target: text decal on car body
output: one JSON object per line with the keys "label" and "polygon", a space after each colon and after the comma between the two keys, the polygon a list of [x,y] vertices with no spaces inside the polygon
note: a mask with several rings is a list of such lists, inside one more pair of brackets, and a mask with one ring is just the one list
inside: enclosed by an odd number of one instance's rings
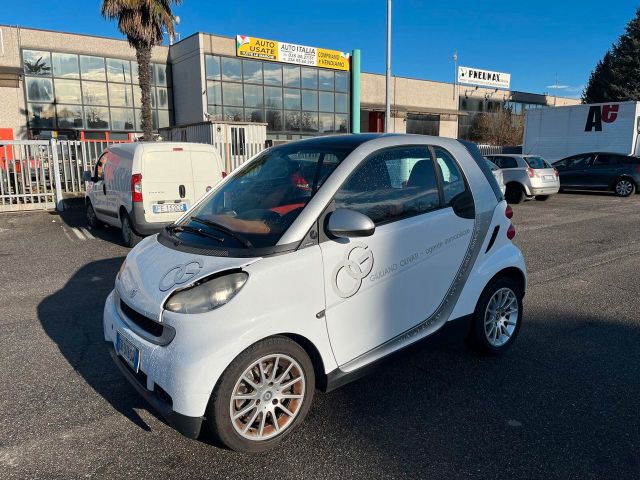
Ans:
{"label": "text decal on car body", "polygon": [[166,291],[177,285],[181,285],[193,279],[200,271],[203,267],[204,264],[202,259],[197,259],[190,262],[172,267],[161,279],[159,283],[159,291]]}
{"label": "text decal on car body", "polygon": [[363,242],[354,242],[345,253],[343,259],[334,269],[332,275],[332,285],[335,293],[342,298],[348,298],[357,293],[361,286],[363,279],[367,277],[373,268],[374,258],[372,250]]}

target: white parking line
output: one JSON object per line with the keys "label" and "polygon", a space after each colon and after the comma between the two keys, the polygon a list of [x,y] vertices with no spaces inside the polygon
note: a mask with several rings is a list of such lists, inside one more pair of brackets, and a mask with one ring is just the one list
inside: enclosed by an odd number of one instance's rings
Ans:
{"label": "white parking line", "polygon": [[85,236],[89,239],[91,240],[95,240],[95,238],[86,228],[82,227],[80,227],[80,229]]}
{"label": "white parking line", "polygon": [[62,228],[63,232],[68,239],[68,240],[72,241],[72,239],[67,230],[63,225]]}
{"label": "white parking line", "polygon": [[82,233],[78,228],[74,227],[71,228],[71,229],[74,234],[81,240],[86,240]]}

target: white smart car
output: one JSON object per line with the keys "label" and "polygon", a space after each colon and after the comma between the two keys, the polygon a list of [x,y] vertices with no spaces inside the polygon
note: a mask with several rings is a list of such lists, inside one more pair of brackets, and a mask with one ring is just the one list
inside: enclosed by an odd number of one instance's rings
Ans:
{"label": "white smart car", "polygon": [[513,343],[522,321],[522,300],[527,283],[523,255],[511,241],[515,232],[510,220],[512,214],[487,164],[474,145],[452,139],[412,135],[363,134],[313,138],[269,148],[232,173],[181,218],[158,235],[146,238],[129,253],[104,308],[104,333],[114,359],[126,377],[170,425],[189,437],[198,437],[203,421],[230,449],[254,452],[272,448],[301,423],[309,410],[315,389],[330,391],[361,375],[368,366],[446,327],[463,324],[470,343],[487,354],[501,353]]}

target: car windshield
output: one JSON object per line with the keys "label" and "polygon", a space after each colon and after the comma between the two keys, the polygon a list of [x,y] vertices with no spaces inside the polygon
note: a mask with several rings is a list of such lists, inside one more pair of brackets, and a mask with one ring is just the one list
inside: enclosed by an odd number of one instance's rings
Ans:
{"label": "car windshield", "polygon": [[542,169],[551,168],[550,166],[543,158],[539,157],[524,157],[528,165],[533,169]]}
{"label": "car windshield", "polygon": [[303,144],[280,146],[267,150],[239,170],[204,201],[193,209],[184,220],[167,230],[186,244],[208,248],[259,248],[275,246],[281,237],[334,169],[354,149],[347,147],[315,146],[305,148]]}

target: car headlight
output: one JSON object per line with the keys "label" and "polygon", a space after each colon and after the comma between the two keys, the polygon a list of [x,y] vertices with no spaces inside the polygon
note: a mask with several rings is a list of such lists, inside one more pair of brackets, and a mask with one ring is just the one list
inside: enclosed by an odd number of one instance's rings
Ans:
{"label": "car headlight", "polygon": [[174,293],[167,301],[165,305],[166,309],[172,312],[194,314],[207,312],[219,307],[229,302],[245,284],[248,278],[248,274],[244,272],[236,272],[208,280],[189,288]]}

